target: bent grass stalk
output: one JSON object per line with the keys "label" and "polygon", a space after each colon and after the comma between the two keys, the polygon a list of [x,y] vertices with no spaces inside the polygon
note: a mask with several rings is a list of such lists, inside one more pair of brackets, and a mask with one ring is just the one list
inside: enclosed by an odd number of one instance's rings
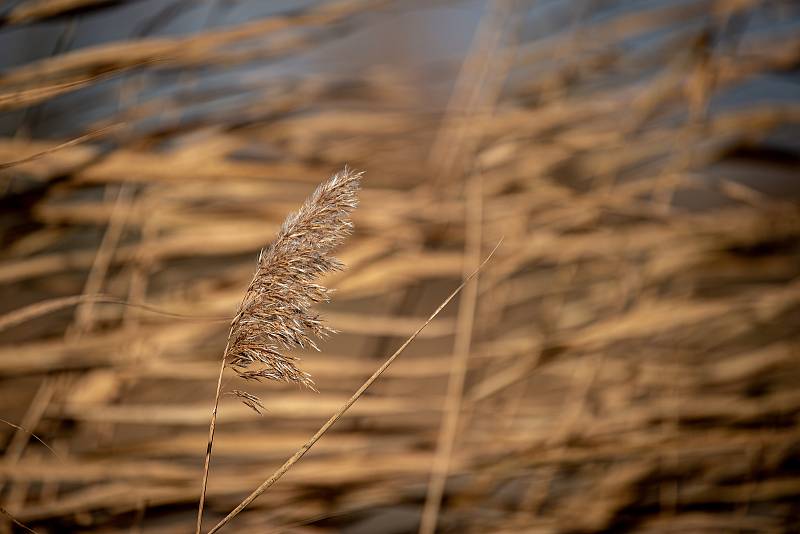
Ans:
{"label": "bent grass stalk", "polygon": [[[315,282],[324,274],[342,269],[343,265],[329,253],[353,230],[349,216],[356,207],[361,174],[345,168],[321,184],[306,200],[298,211],[288,216],[272,244],[261,252],[254,276],[232,321],[220,366],[210,423],[195,533],[200,533],[219,403],[222,393],[222,380],[226,366],[232,368],[239,377],[245,380],[276,380],[299,384],[314,390],[310,375],[297,367],[298,358],[284,353],[292,348],[309,346],[318,350],[309,333],[320,339],[332,332],[311,309],[313,305],[329,300],[329,290]],[[263,406],[257,396],[237,389],[230,392],[259,414]]]}
{"label": "bent grass stalk", "polygon": [[0,316],[0,332],[22,323],[31,321],[45,315],[73,306],[88,302],[97,303],[115,304],[134,309],[144,310],[161,316],[198,321],[229,321],[228,317],[192,315],[171,312],[147,304],[130,302],[126,300],[102,294],[81,294],[44,300],[14,310]]}
{"label": "bent grass stalk", "polygon": [[419,334],[481,270],[492,257],[502,242],[502,238],[490,253],[482,262],[438,307],[420,327],[386,360],[338,410],[329,420],[280,467],[223,519],[207,533],[212,534],[217,532],[283,476],[293,465],[303,457],[306,453],[341,417],[385,371]]}

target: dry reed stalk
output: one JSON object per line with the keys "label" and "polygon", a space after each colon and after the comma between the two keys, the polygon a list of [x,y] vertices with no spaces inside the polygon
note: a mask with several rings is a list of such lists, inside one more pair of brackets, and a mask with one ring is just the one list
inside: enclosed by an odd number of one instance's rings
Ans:
{"label": "dry reed stalk", "polygon": [[[133,203],[131,187],[127,184],[122,184],[118,189],[111,214],[108,221],[107,227],[97,251],[95,258],[84,285],[83,293],[88,295],[100,293],[106,279],[113,257],[122,238]],[[67,336],[72,337],[88,333],[94,322],[94,301],[89,300],[78,303],[74,316],[72,330],[68,331]],[[112,188],[107,185],[107,192]]]}
{"label": "dry reed stalk", "polygon": [[[464,156],[474,154],[481,138],[480,125],[476,128],[472,119],[482,110],[488,117],[493,114],[503,82],[507,77],[510,61],[498,62],[497,57],[506,33],[505,27],[515,11],[512,1],[496,1],[490,5],[488,14],[484,16],[460,72],[456,87],[448,105],[448,114],[439,132],[431,156],[432,161],[441,161],[436,175],[439,184],[450,184],[461,175],[465,175],[465,230],[466,240],[463,269],[465,274],[479,265],[482,236],[483,187],[480,171],[472,177],[465,173],[469,163],[474,164],[474,160]],[[468,287],[459,305],[456,334],[445,403],[445,411],[439,431],[435,456],[419,527],[419,534],[431,534],[435,531],[458,428],[478,297],[478,280]],[[466,121],[459,121],[455,111],[464,106]]]}
{"label": "dry reed stalk", "polygon": [[55,298],[38,302],[12,311],[0,316],[0,332],[8,328],[44,315],[88,301],[101,302],[116,302],[118,299],[102,295],[75,295],[71,296]]}
{"label": "dry reed stalk", "polygon": [[[191,66],[208,65],[213,63],[230,65],[234,62],[244,62],[275,54],[285,54],[304,45],[302,40],[283,47],[263,42],[266,37],[302,27],[319,27],[340,22],[355,14],[376,4],[373,0],[342,0],[319,7],[299,10],[291,14],[266,17],[231,27],[206,31],[197,36],[181,37],[159,37],[87,47],[11,69],[0,76],[0,110],[29,106],[119,75],[137,68],[170,68],[179,65]],[[260,40],[261,46],[256,51],[250,50],[239,52],[227,49]]]}
{"label": "dry reed stalk", "polygon": [[0,162],[0,170],[1,170],[33,161],[49,155],[56,151],[75,146],[93,139],[100,137],[118,127],[120,123],[116,123],[111,125],[105,126],[89,132],[83,135],[76,137],[43,150],[21,158],[5,162]]}
{"label": "dry reed stalk", "polygon": [[66,308],[86,302],[112,304],[117,304],[127,308],[147,311],[161,316],[198,321],[227,321],[227,318],[220,316],[210,316],[192,315],[170,312],[147,304],[131,302],[111,296],[100,294],[84,294],[56,298],[40,301],[9,312],[0,316],[0,332],[17,325]]}
{"label": "dry reed stalk", "polygon": [[[125,227],[131,204],[129,187],[122,185],[119,189],[111,216],[100,244],[95,254],[95,258],[84,286],[84,293],[88,295],[97,294],[104,283],[110,264]],[[41,405],[31,404],[25,416],[26,426],[31,429],[28,433],[24,432],[19,428],[15,436],[15,441],[19,446],[17,460],[21,457],[27,446],[29,435],[32,435],[53,399],[55,392],[51,382],[54,380],[68,387],[72,377],[65,374],[60,374],[43,380],[40,387],[44,401]],[[65,333],[64,339],[68,341],[75,340],[90,331],[94,322],[93,311],[94,299],[81,299],[76,302],[73,324]]]}
{"label": "dry reed stalk", "polygon": [[[437,441],[437,446],[419,529],[419,534],[433,534],[435,530],[458,430],[469,359],[478,298],[478,279],[466,288],[463,299],[459,303],[456,333],[445,402],[445,409]],[[482,239],[482,176],[478,174],[467,183],[467,212],[465,218],[465,231],[467,239],[465,250],[465,273],[474,268],[480,260],[480,251]]]}
{"label": "dry reed stalk", "polygon": [[212,534],[218,531],[276,482],[298,461],[307,453],[310,449],[363,394],[386,370],[417,336],[449,303],[480,271],[493,256],[502,243],[502,238],[478,267],[446,298],[419,328],[396,350],[328,420],[325,424],[280,467],[233,510],[207,533]]}
{"label": "dry reed stalk", "polygon": [[[259,255],[257,269],[232,322],[220,368],[210,425],[197,520],[196,533],[200,533],[216,419],[225,367],[229,365],[242,379],[259,381],[265,379],[295,383],[314,389],[310,375],[297,367],[298,358],[284,354],[283,350],[309,346],[318,349],[309,333],[321,338],[332,332],[311,309],[312,305],[328,300],[329,290],[316,282],[322,275],[343,269],[343,265],[329,254],[353,230],[349,215],[356,207],[361,174],[345,168],[318,187],[297,212],[288,216],[273,243]],[[259,413],[263,406],[257,396],[234,389],[231,393]]]}
{"label": "dry reed stalk", "polygon": [[10,513],[2,507],[0,507],[0,512],[7,517],[7,519],[17,526],[28,532],[33,534],[37,534],[37,532],[24,524],[18,520]]}
{"label": "dry reed stalk", "polygon": [[61,461],[61,459],[54,449],[43,440],[39,436],[20,425],[15,424],[0,417],[0,422],[9,426],[16,430],[24,432],[28,434],[35,439],[46,448],[57,458]]}
{"label": "dry reed stalk", "polygon": [[[112,259],[125,227],[131,204],[129,187],[122,185],[119,189],[108,225],[98,248],[91,268],[84,285],[84,293],[88,295],[99,293],[104,282]],[[58,389],[53,387],[53,380],[63,388],[70,388],[74,378],[68,374],[63,373],[45,379],[40,386],[44,402],[38,406],[32,404],[24,417],[31,432],[23,432],[21,428],[17,430],[15,438],[19,437],[19,457],[21,457],[28,443],[28,439],[43,417],[57,393]],[[89,333],[94,322],[93,307],[95,302],[92,298],[77,301],[73,322],[64,335],[65,341],[73,341]],[[24,497],[25,490],[21,489],[19,494]],[[49,488],[54,492],[57,485]]]}
{"label": "dry reed stalk", "polygon": [[80,10],[90,9],[97,9],[105,7],[109,4],[113,4],[113,1],[107,0],[61,0],[57,1],[41,0],[35,0],[16,5],[0,19],[0,25],[9,25],[24,24],[39,20],[44,20]]}

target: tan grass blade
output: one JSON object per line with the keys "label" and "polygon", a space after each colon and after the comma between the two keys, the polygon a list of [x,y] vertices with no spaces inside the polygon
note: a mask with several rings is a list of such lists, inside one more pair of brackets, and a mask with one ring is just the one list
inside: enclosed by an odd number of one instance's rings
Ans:
{"label": "tan grass blade", "polygon": [[13,523],[24,530],[33,534],[37,534],[37,532],[19,521],[10,513],[6,510],[0,506],[0,512],[4,515]]}
{"label": "tan grass blade", "polygon": [[66,308],[84,303],[98,303],[117,304],[125,307],[139,309],[160,315],[168,317],[207,321],[225,321],[225,317],[215,316],[204,316],[175,313],[164,310],[145,304],[132,303],[115,297],[101,294],[85,294],[54,298],[38,302],[9,312],[0,316],[0,332],[11,327]]}
{"label": "tan grass blade", "polygon": [[[478,279],[468,286],[459,304],[458,321],[445,403],[445,409],[440,428],[434,461],[419,529],[420,534],[432,534],[436,531],[437,520],[457,434],[465,386],[478,297]],[[465,272],[480,260],[480,249],[482,238],[482,176],[478,174],[467,183],[467,200],[465,262]]]}
{"label": "tan grass blade", "polygon": [[210,530],[208,534],[212,534],[223,527],[278,480],[298,461],[303,457],[306,453],[341,417],[385,371],[417,336],[478,273],[492,257],[501,244],[502,239],[483,261],[439,306],[421,326],[376,370],[341,408],[304,444],[278,469],[221,521]]}
{"label": "tan grass blade", "polygon": [[0,162],[0,170],[30,162],[46,156],[56,151],[78,145],[101,136],[118,127],[120,125],[117,123],[94,130],[82,135],[27,156],[7,162]]}

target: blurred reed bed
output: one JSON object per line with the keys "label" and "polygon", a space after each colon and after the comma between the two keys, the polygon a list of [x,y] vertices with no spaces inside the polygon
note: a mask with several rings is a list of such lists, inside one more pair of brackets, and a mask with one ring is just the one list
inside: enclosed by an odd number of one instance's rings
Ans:
{"label": "blurred reed bed", "polygon": [[[258,68],[331,48],[371,25],[388,24],[408,11],[467,9],[458,3],[329,2],[182,35],[159,35],[157,26],[187,7],[179,2],[154,13],[136,37],[72,49],[0,73],[0,111],[47,116],[47,107],[102,87],[114,97],[60,138],[19,132],[0,139],[3,244],[0,279],[0,317],[0,414],[2,438],[0,482],[3,511],[38,532],[187,532],[194,523],[219,356],[258,251],[321,180],[346,164],[367,171],[351,236],[337,254],[348,269],[324,277],[336,294],[320,311],[339,334],[321,344],[322,352],[295,351],[320,393],[277,382],[245,385],[266,407],[262,417],[230,397],[222,399],[205,512],[216,523],[318,428],[502,237],[504,242],[476,285],[436,320],[288,475],[234,520],[231,532],[409,532],[438,530],[442,532],[703,532],[780,532],[800,522],[798,325],[800,321],[800,213],[797,209],[799,14],[792,1],[718,0],[706,2],[489,2],[460,63],[411,71],[390,66],[337,75],[308,69],[267,77]],[[6,9],[0,32],[112,12],[126,2],[28,0]]]}

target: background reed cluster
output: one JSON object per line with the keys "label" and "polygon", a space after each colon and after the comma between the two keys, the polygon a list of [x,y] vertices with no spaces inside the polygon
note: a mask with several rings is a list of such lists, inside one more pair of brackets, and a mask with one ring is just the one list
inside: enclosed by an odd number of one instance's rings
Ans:
{"label": "background reed cluster", "polygon": [[[337,292],[319,310],[338,334],[319,344],[323,352],[295,351],[320,393],[277,382],[245,385],[265,403],[262,417],[232,398],[222,398],[206,507],[209,526],[235,506],[326,420],[502,237],[505,241],[474,287],[436,320],[300,463],[230,525],[230,532],[416,532],[423,512],[444,532],[783,532],[800,523],[800,365],[800,213],[798,206],[800,155],[800,6],[789,0],[397,2],[353,0],[291,4],[250,2],[26,1],[0,3],[0,314],[37,304],[32,319],[0,327],[0,506],[35,532],[188,532],[194,524],[211,404],[229,323],[249,282],[258,252],[316,185],[346,164],[365,172],[353,234],[336,253],[347,267],[322,281]],[[43,315],[52,299],[84,294],[128,301],[132,307],[84,298]],[[441,509],[423,504],[440,479]],[[3,516],[0,530],[23,531]]]}

